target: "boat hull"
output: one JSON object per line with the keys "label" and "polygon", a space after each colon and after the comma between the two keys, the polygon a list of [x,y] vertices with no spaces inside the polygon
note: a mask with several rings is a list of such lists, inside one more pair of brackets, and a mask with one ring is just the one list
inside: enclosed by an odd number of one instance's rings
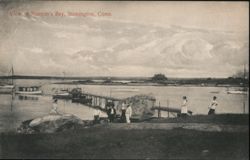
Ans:
{"label": "boat hull", "polygon": [[247,92],[245,91],[227,91],[228,94],[247,94]]}
{"label": "boat hull", "polygon": [[67,93],[64,93],[60,94],[55,94],[52,96],[54,100],[55,99],[72,99],[72,95]]}
{"label": "boat hull", "polygon": [[14,93],[18,94],[27,95],[41,95],[42,93],[42,91],[17,91]]}
{"label": "boat hull", "polygon": [[5,86],[0,86],[0,89],[13,89],[14,87],[14,85],[3,85]]}

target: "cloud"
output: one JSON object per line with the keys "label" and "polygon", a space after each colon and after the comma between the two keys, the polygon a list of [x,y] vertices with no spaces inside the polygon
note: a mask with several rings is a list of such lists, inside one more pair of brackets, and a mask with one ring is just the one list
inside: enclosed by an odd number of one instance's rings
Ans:
{"label": "cloud", "polygon": [[5,20],[5,26],[1,25],[8,33],[1,31],[0,36],[5,38],[0,38],[0,56],[1,60],[0,65],[6,69],[8,64],[13,63],[17,74],[27,74],[60,75],[63,70],[69,75],[92,76],[100,76],[104,75],[117,76],[149,76],[161,72],[174,77],[180,77],[201,76],[208,77],[213,76],[218,77],[229,76],[241,69],[244,64],[248,64],[248,52],[249,48],[247,36],[243,33],[227,32],[193,28],[173,25],[165,26],[147,23],[138,23],[131,21],[126,21],[111,19],[76,18],[36,17],[31,17],[26,15],[16,19]]}
{"label": "cloud", "polygon": [[38,53],[39,54],[44,52],[43,49],[37,47],[33,47],[31,48],[23,48],[23,49],[33,53]]}

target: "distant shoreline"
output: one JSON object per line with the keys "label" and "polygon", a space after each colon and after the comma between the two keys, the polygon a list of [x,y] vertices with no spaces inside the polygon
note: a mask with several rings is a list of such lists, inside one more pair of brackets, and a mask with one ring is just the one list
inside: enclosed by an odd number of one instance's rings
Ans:
{"label": "distant shoreline", "polygon": [[0,80],[6,80],[10,79],[17,80],[26,80],[24,79],[31,80],[58,80],[58,82],[54,82],[54,84],[58,84],[79,85],[114,85],[135,86],[188,86],[211,87],[249,87],[249,83],[248,79],[230,77],[226,78],[169,78],[165,80],[154,80],[153,81],[151,77],[70,77],[36,76],[29,76],[16,75],[12,76],[0,76]]}
{"label": "distant shoreline", "polygon": [[[157,86],[155,87],[159,86],[159,87],[163,86],[180,87],[243,87],[245,86],[237,85],[229,85],[231,84],[222,85],[206,84],[207,85],[195,84],[175,84],[177,85],[171,84],[167,84],[151,83],[94,83],[96,82],[92,83],[82,83],[66,82],[56,82],[52,84],[70,85],[98,85],[115,86]],[[248,86],[247,87],[248,89]]]}

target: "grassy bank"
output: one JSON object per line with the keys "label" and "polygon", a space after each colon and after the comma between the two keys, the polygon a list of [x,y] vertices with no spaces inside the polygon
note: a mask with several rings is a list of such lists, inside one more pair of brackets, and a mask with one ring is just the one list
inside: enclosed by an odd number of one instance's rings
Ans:
{"label": "grassy bank", "polygon": [[[249,159],[249,132],[242,132],[238,131],[230,132],[209,132],[193,130],[189,130],[181,128],[171,130],[153,129],[132,129],[128,130],[120,129],[112,129],[112,127],[104,127],[85,128],[84,129],[70,130],[64,132],[49,134],[28,134],[2,133],[0,139],[1,146],[0,151],[1,158],[62,158],[113,159],[118,159],[122,158],[128,159],[132,158],[149,159],[223,159],[227,160],[230,159],[234,160]],[[238,125],[248,126],[249,115],[241,115],[225,114],[227,115],[201,116],[201,115],[189,117],[185,120],[180,118],[176,119],[152,119],[151,122],[158,123],[174,123],[178,122],[205,123],[212,123]]]}
{"label": "grassy bank", "polygon": [[1,158],[99,158],[108,158],[106,159],[115,158],[132,158],[175,159],[248,159],[249,153],[248,151],[249,147],[249,137],[248,133],[236,133],[203,132],[181,129],[176,129],[168,131],[162,130],[116,130],[92,128],[90,129],[84,129],[53,134],[14,135],[16,134],[1,135]]}

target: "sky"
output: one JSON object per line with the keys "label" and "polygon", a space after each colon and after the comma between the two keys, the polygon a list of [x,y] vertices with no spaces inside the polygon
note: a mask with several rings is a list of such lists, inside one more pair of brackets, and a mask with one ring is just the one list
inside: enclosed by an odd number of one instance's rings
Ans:
{"label": "sky", "polygon": [[[249,62],[249,2],[177,2],[129,1],[125,2],[119,1],[92,1],[34,1],[24,1],[20,3],[16,2],[6,3],[0,2],[0,75],[6,75],[13,64],[15,75],[30,75],[67,76],[134,76],[139,77],[144,76],[148,77],[161,72],[168,77],[229,77],[242,70],[245,64],[248,70]],[[64,14],[56,14],[56,12]]]}

